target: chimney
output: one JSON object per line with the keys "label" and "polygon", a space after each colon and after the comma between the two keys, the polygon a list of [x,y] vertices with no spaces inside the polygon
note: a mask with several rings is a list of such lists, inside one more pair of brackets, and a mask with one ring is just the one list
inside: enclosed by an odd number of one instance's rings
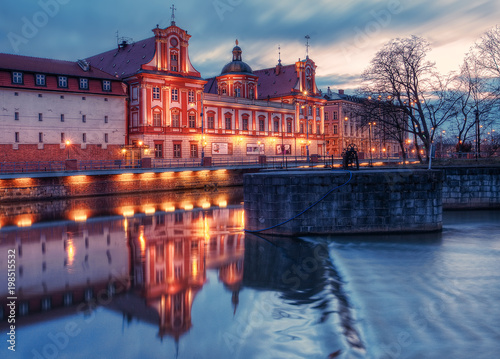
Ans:
{"label": "chimney", "polygon": [[344,95],[344,90],[343,89],[339,89],[338,92],[339,95]]}

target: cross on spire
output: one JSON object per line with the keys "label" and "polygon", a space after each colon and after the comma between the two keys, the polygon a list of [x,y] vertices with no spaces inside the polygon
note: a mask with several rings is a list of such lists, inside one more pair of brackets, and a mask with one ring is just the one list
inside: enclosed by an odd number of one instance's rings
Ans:
{"label": "cross on spire", "polygon": [[175,10],[178,10],[176,9],[174,4],[171,4],[173,5],[169,8],[172,10],[171,20],[171,24],[174,25],[175,25]]}
{"label": "cross on spire", "polygon": [[308,56],[308,51],[310,46],[309,43],[310,36],[308,35],[305,36],[306,40],[306,59],[310,58]]}

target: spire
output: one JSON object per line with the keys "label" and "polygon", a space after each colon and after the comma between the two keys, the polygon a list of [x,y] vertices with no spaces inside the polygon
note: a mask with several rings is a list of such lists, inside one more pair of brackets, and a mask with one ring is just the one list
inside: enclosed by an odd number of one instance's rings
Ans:
{"label": "spire", "polygon": [[310,36],[308,35],[305,36],[306,40],[306,60],[309,59],[308,53],[310,45],[309,46],[309,42]]}
{"label": "spire", "polygon": [[174,26],[175,26],[175,10],[178,10],[176,9],[174,4],[171,4],[173,5],[169,8],[172,10],[171,21],[171,25]]}
{"label": "spire", "polygon": [[279,44],[278,48],[279,56],[278,65],[281,65],[281,54],[280,49],[281,49]]}

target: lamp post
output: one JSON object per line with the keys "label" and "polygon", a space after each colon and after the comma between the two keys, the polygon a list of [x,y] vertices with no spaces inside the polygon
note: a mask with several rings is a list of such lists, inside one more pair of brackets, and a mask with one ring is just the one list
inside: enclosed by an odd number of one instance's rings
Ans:
{"label": "lamp post", "polygon": [[309,118],[307,106],[307,91],[305,91],[303,92],[305,99],[304,112],[304,116],[306,120],[306,150],[307,162],[309,165],[309,142],[308,138],[309,132]]}
{"label": "lamp post", "polygon": [[372,159],[373,161],[372,155],[373,150],[372,152],[371,138],[372,126],[376,125],[376,122],[369,122],[369,143],[370,159],[369,166],[371,167],[373,166]]}
{"label": "lamp post", "polygon": [[67,158],[69,161],[69,150],[70,142],[71,141],[67,140],[65,142],[67,149]]}
{"label": "lamp post", "polygon": [[444,129],[441,133],[441,152],[440,150],[441,154],[441,158],[444,158],[443,149],[443,135],[444,135],[446,131]]}
{"label": "lamp post", "polygon": [[[203,166],[205,153],[204,152],[205,143],[204,126],[204,116],[203,97],[203,91],[201,94],[201,99],[196,101],[197,102],[199,101],[201,104],[201,110],[200,114],[201,124],[201,161],[200,165]],[[194,103],[191,103],[190,106],[194,108]]]}

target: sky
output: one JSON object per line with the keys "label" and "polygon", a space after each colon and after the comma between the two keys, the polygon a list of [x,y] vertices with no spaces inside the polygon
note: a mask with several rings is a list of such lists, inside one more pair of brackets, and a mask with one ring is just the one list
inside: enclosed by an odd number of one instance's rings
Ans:
{"label": "sky", "polygon": [[360,84],[360,76],[378,50],[391,39],[416,35],[429,40],[432,50],[428,56],[442,74],[458,70],[465,54],[484,32],[500,23],[500,0],[316,0],[312,1],[286,0],[275,1],[263,0],[143,0],[22,0],[10,1],[4,0],[0,5],[0,52],[73,61],[113,49],[117,43],[117,35],[137,41],[153,36],[152,30],[158,24],[162,29],[170,25],[172,12],[170,8],[175,4],[175,23],[191,35],[189,50],[191,62],[204,78],[218,75],[225,64],[232,59],[232,49],[237,38],[243,51],[243,58],[254,70],[276,66],[280,52],[283,65],[291,64],[306,57],[306,35],[310,35],[308,56],[317,64],[316,76],[317,86],[324,91],[329,87],[334,91],[342,89],[352,93]]}

